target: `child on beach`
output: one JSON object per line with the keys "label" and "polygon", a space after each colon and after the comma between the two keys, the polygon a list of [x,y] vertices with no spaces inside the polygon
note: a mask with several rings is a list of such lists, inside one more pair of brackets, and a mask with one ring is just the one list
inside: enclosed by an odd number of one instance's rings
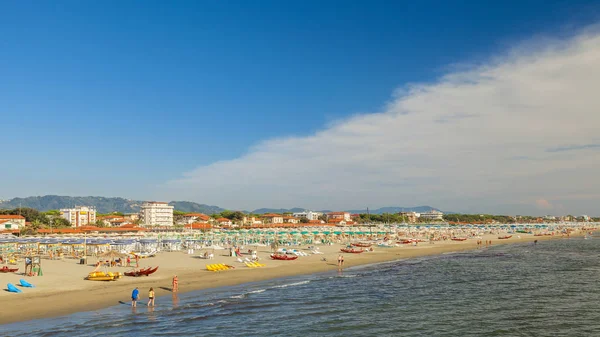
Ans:
{"label": "child on beach", "polygon": [[148,294],[149,300],[147,306],[154,306],[154,302],[155,294],[153,288],[151,287],[149,291],[149,296]]}
{"label": "child on beach", "polygon": [[174,275],[172,282],[172,292],[177,292],[178,290],[178,280],[177,275]]}

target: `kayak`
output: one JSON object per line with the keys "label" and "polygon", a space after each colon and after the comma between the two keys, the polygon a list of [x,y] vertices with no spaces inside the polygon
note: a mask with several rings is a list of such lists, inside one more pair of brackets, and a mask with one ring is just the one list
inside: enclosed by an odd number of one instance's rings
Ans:
{"label": "kayak", "polygon": [[365,251],[361,249],[362,250],[354,249],[347,248],[343,248],[339,250],[343,251],[342,252],[349,253],[353,253],[355,254],[362,253]]}
{"label": "kayak", "polygon": [[18,271],[19,268],[9,268],[6,266],[2,266],[4,267],[0,268],[0,272],[5,273],[14,272]]}
{"label": "kayak", "polygon": [[270,257],[275,260],[295,260],[299,257],[295,255],[277,254],[271,254]]}

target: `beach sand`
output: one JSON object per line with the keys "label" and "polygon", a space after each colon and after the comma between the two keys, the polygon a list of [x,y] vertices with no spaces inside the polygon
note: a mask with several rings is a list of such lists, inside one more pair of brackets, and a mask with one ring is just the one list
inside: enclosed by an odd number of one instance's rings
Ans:
{"label": "beach sand", "polygon": [[[57,260],[42,260],[43,277],[25,277],[20,273],[24,271],[24,266],[20,264],[18,273],[0,274],[0,283],[3,289],[7,283],[17,284],[22,277],[36,286],[32,289],[25,289],[20,295],[4,291],[0,291],[0,324],[65,315],[81,311],[89,311],[116,305],[121,301],[128,303],[133,287],[139,287],[141,296],[141,306],[147,303],[147,290],[153,286],[158,297],[170,294],[172,277],[176,274],[179,280],[179,293],[203,289],[234,285],[296,275],[317,273],[337,270],[337,258],[343,245],[335,244],[330,246],[320,245],[320,249],[324,254],[301,257],[293,261],[278,261],[269,259],[269,247],[258,247],[258,255],[266,266],[262,268],[250,268],[236,261],[234,257],[224,256],[229,250],[214,250],[215,258],[211,260],[199,259],[181,252],[161,252],[156,257],[140,259],[140,267],[159,266],[157,273],[147,277],[124,277],[114,282],[87,281],[83,278],[95,268],[90,265],[80,265],[78,260],[71,259]],[[433,244],[421,242],[417,246],[407,245],[391,248],[382,248],[374,247],[374,251],[357,254],[342,253],[345,259],[344,267],[348,267],[422,256],[477,249],[476,239],[470,239],[462,242],[450,241],[437,241]],[[521,238],[514,235],[512,239],[499,240],[496,235],[486,235],[481,240],[492,240],[493,245],[530,242],[537,240],[560,239],[560,236],[537,237],[530,234],[519,234]],[[208,263],[222,263],[236,266],[235,270],[219,272],[208,272],[205,267]],[[125,272],[131,268],[115,267],[108,270]],[[89,258],[88,263],[95,263],[97,259]],[[255,249],[255,246],[248,246],[244,249]],[[295,247],[300,250],[308,247]],[[201,254],[204,250],[193,253]]]}

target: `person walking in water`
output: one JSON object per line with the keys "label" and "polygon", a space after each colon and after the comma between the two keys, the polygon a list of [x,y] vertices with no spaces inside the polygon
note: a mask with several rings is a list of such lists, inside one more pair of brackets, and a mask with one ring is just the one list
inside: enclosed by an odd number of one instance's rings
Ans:
{"label": "person walking in water", "polygon": [[138,299],[139,299],[139,291],[137,287],[132,291],[131,300],[132,298],[132,307],[136,307]]}
{"label": "person walking in water", "polygon": [[155,293],[152,287],[151,287],[149,291],[148,297],[149,299],[147,306],[154,306],[154,303]]}
{"label": "person walking in water", "polygon": [[174,275],[172,282],[172,292],[177,292],[178,290],[178,279],[177,275]]}
{"label": "person walking in water", "polygon": [[338,266],[340,269],[344,266],[343,265],[344,260],[342,255],[339,255],[338,258]]}

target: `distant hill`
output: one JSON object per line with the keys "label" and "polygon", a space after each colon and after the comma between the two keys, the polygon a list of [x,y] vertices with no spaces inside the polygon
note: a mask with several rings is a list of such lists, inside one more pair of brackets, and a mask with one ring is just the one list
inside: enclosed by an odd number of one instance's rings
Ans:
{"label": "distant hill", "polygon": [[182,201],[171,201],[169,204],[175,207],[175,209],[180,211],[192,213],[200,213],[209,214],[219,213],[225,210],[225,209],[215,206],[200,204],[194,202]]}
{"label": "distant hill", "polygon": [[[118,197],[99,197],[95,196],[79,197],[47,195],[45,196],[39,196],[23,198],[15,198],[8,200],[0,201],[0,209],[12,209],[20,207],[24,207],[33,208],[42,211],[80,206],[95,206],[99,213],[110,213],[114,212],[131,213],[138,212],[143,201],[127,199]],[[168,204],[174,206],[178,211],[211,214],[218,213],[226,210],[220,207],[186,201],[172,201]],[[385,207],[369,210],[370,214],[397,213],[402,211],[407,212],[416,212],[421,213],[439,209],[429,206],[419,206],[417,207]],[[260,208],[250,212],[255,214],[301,212],[307,209],[296,207],[288,209]],[[345,210],[351,213],[367,213],[366,209],[362,210]],[[328,210],[322,210],[321,212],[326,213],[331,212]]]}
{"label": "distant hill", "polygon": [[[428,212],[433,210],[440,211],[439,209],[429,206],[418,206],[416,207],[384,207],[376,209],[369,209],[369,213],[374,214],[392,213],[407,212],[414,212],[421,213]],[[348,210],[346,211],[355,214],[362,214],[367,213],[366,209],[362,210]]]}
{"label": "distant hill", "polygon": [[279,214],[286,213],[294,213],[301,212],[305,210],[304,208],[300,208],[282,209],[265,208],[261,208],[253,211],[250,213],[256,214],[275,213]]}
{"label": "distant hill", "polygon": [[[19,207],[24,207],[33,208],[42,211],[46,211],[54,209],[69,208],[76,206],[95,206],[99,213],[110,213],[114,212],[131,213],[139,212],[141,205],[143,201],[127,199],[116,197],[96,197],[92,196],[84,197],[76,197],[64,196],[49,195],[45,196],[41,196],[22,198],[15,198],[0,202],[0,209],[11,209]],[[175,209],[186,212],[198,212],[211,214],[223,211],[220,207],[207,205],[184,201],[173,201],[168,204],[175,206]]]}
{"label": "distant hill", "polygon": [[[371,209],[368,211],[372,214],[394,213],[403,212],[415,212],[419,213],[428,212],[432,210],[436,210],[439,211],[439,209],[429,206],[419,206],[415,207],[384,207],[376,209]],[[301,212],[307,209],[305,208],[277,209],[269,208],[262,208],[253,211],[254,214],[275,213],[281,214],[290,212],[292,213]],[[353,214],[362,214],[367,213],[366,209],[362,210],[344,210]],[[330,210],[321,210],[318,212],[326,213],[333,212]]]}

